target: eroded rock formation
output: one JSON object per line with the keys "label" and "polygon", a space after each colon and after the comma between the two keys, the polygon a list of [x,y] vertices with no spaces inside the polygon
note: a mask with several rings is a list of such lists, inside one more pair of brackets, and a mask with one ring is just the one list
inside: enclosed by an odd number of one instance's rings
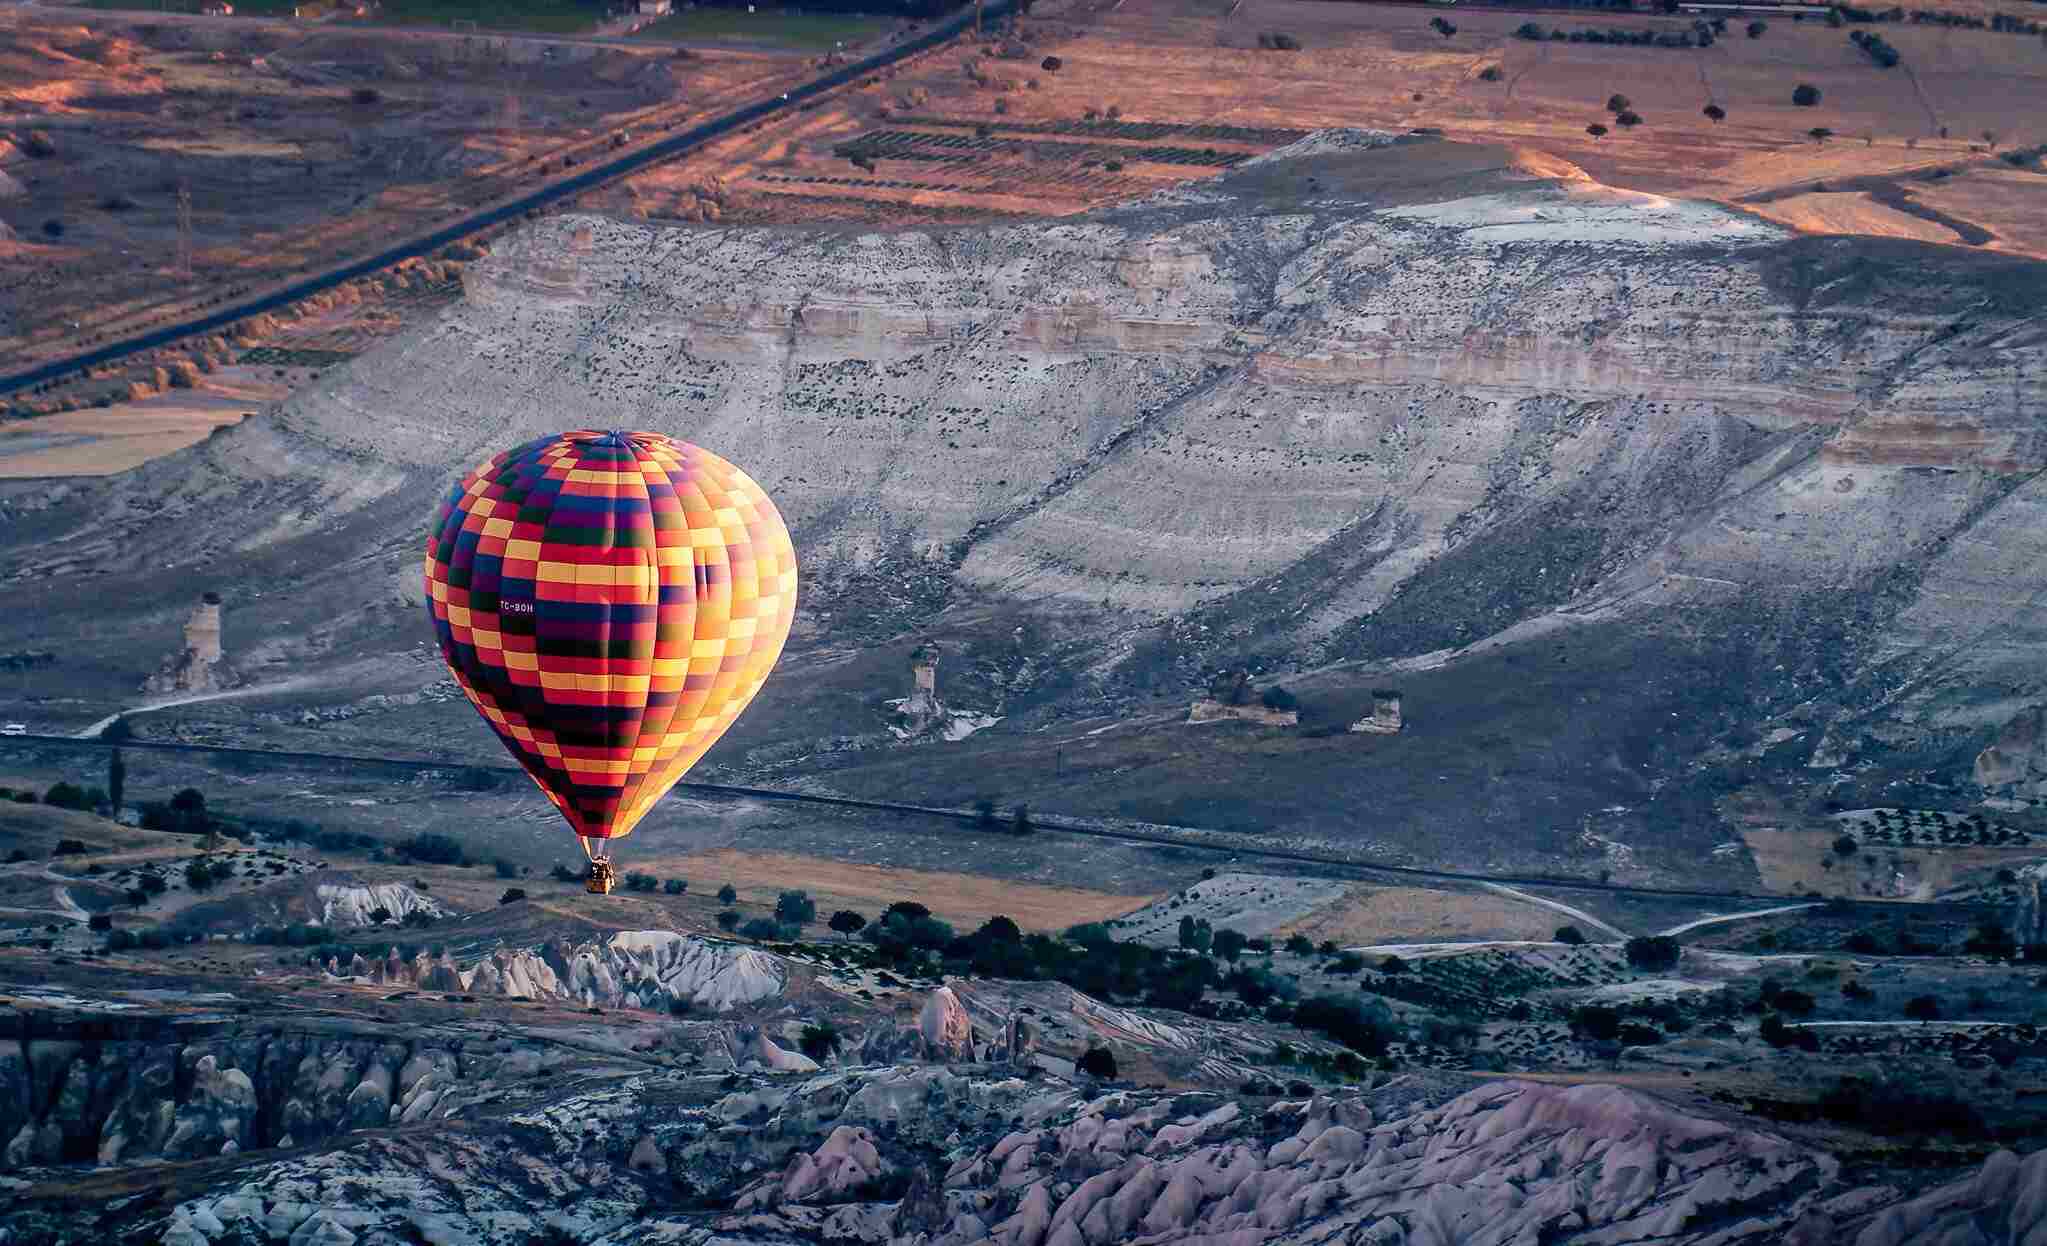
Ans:
{"label": "eroded rock formation", "polygon": [[374,962],[358,954],[351,963],[329,963],[329,974],[416,986],[423,989],[565,1001],[613,1007],[665,1008],[677,1001],[718,1011],[778,995],[785,985],[785,963],[760,949],[664,931],[625,931],[592,942],[568,944],[553,941],[536,949],[501,949],[467,967],[421,952],[405,961],[394,947],[384,960]]}

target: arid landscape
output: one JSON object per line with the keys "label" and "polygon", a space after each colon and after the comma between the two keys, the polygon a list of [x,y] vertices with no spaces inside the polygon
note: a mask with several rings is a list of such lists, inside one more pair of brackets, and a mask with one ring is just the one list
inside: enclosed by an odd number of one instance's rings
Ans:
{"label": "arid landscape", "polygon": [[[0,1059],[0,1243],[554,1246],[1671,1243],[1992,1246],[2047,1235],[2047,476],[2047,7],[1978,0],[1936,10],[1503,8],[1310,0],[1065,0],[872,14],[688,6],[667,17],[536,0],[491,9],[397,1],[218,13],[33,4],[0,8],[0,1006],[18,1035]],[[595,895],[579,841],[482,720],[472,674],[444,663],[449,584],[421,579],[430,523],[462,474],[510,447],[570,429],[646,429],[715,450],[774,499],[802,576],[788,644],[749,709],[615,850],[617,890]]]}

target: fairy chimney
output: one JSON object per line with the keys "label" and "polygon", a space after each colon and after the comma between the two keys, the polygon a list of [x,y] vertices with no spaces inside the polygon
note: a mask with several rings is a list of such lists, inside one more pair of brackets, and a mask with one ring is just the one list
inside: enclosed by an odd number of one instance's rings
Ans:
{"label": "fairy chimney", "polygon": [[936,694],[936,670],[939,656],[937,647],[927,642],[918,646],[911,654],[912,685],[909,696],[901,702],[898,711],[903,723],[903,729],[912,735],[924,733],[943,721],[945,711]]}
{"label": "fairy chimney", "polygon": [[222,656],[221,639],[221,612],[222,600],[218,592],[208,591],[202,595],[201,603],[185,625],[184,632],[187,650],[191,652],[197,661],[209,664],[219,661]]}
{"label": "fairy chimney", "polygon": [[1350,732],[1384,734],[1396,734],[1402,729],[1401,694],[1395,689],[1376,689],[1372,691],[1373,709],[1371,714],[1356,721],[1349,728]]}
{"label": "fairy chimney", "polygon": [[159,670],[144,683],[145,691],[157,693],[213,690],[232,680],[232,674],[224,663],[222,643],[222,599],[217,592],[207,591],[184,625],[182,649],[166,658]]}

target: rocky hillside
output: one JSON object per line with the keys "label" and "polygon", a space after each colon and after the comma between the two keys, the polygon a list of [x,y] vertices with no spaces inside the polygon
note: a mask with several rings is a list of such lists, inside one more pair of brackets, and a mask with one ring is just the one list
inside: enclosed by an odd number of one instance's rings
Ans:
{"label": "rocky hillside", "polygon": [[[36,617],[0,620],[0,648],[65,630],[90,654],[73,665],[126,687],[128,657],[169,647],[180,595],[198,574],[229,592],[227,648],[260,677],[417,647],[418,529],[447,478],[502,446],[566,425],[647,427],[702,441],[748,468],[783,506],[803,559],[806,597],[785,677],[714,761],[813,756],[820,737],[886,739],[870,683],[839,687],[827,658],[934,629],[966,658],[960,702],[1005,718],[977,741],[1065,715],[1184,696],[1211,667],[1447,671],[1518,659],[1516,678],[1561,704],[1595,704],[1614,733],[1559,739],[1565,820],[1617,803],[1585,775],[1618,771],[1646,792],[1709,794],[1752,762],[1855,776],[1963,779],[2003,725],[2043,699],[2035,569],[2047,554],[2041,265],[1992,255],[1873,239],[1796,239],[1740,213],[1533,176],[1508,152],[1411,138],[1324,134],[1212,182],[1081,218],[1011,226],[867,233],[667,227],[577,216],[536,221],[467,273],[465,302],[296,396],[281,410],[116,482],[13,491],[0,575],[47,605]],[[1439,748],[1555,731],[1548,723],[1442,715]],[[386,662],[352,676],[415,690],[437,676],[430,665]],[[1554,815],[1548,794],[1493,811],[1503,825]],[[1419,827],[1448,811],[1440,792],[1398,818]]]}
{"label": "rocky hillside", "polygon": [[1774,1134],[1680,1113],[1624,1088],[1501,1082],[1471,1088],[1418,1078],[1399,1078],[1377,1089],[1288,1100],[1110,1087],[994,1069],[894,1066],[795,1077],[639,1075],[456,1124],[361,1138],[332,1148],[227,1170],[157,1206],[126,1199],[63,1218],[33,1204],[1,1214],[11,1230],[57,1246],[140,1232],[171,1246],[271,1239],[324,1244],[522,1240],[587,1243],[839,1242],[1077,1246],[1105,1243],[1300,1243],[1341,1241],[1409,1246],[1498,1246],[1531,1242],[1913,1246],[1962,1241],[2026,1241],[2041,1228],[2047,1164],[1999,1152],[1974,1176],[1913,1198],[1894,1186],[1845,1184],[1835,1160]]}

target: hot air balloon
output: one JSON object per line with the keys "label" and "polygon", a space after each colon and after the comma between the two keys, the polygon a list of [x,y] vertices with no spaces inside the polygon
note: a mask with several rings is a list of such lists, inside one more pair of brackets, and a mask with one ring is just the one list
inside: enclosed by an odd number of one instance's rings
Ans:
{"label": "hot air balloon", "polygon": [[428,602],[443,658],[469,700],[568,822],[592,861],[588,890],[608,893],[615,880],[607,844],[626,835],[724,732],[758,693],[784,647],[797,597],[797,568],[791,541],[776,507],[754,481],[716,454],[657,433],[581,430],[540,438],[494,457],[460,479],[443,501],[428,537],[424,571]]}

